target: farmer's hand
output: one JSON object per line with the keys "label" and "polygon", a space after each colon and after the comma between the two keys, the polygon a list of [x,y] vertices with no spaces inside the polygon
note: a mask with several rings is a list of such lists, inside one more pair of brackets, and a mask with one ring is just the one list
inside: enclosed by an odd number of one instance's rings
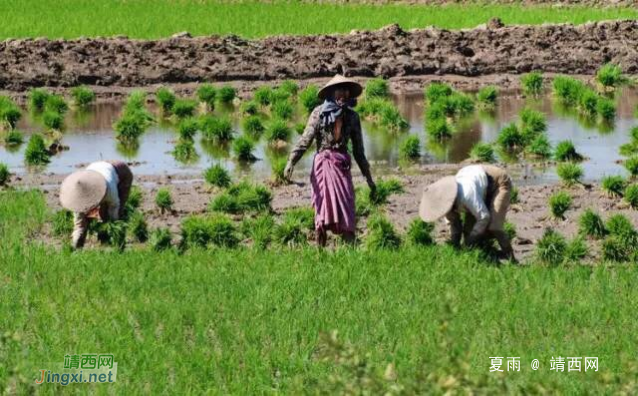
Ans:
{"label": "farmer's hand", "polygon": [[289,163],[288,163],[285,168],[284,171],[284,179],[288,182],[290,182],[292,177],[293,171],[293,166]]}
{"label": "farmer's hand", "polygon": [[370,190],[370,198],[372,202],[376,202],[377,196],[377,188],[375,182],[370,179],[369,178],[368,183]]}

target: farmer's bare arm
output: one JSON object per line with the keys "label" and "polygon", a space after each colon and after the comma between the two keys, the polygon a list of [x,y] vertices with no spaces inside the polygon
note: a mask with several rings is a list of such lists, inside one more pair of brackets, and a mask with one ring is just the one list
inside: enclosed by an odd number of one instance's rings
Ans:
{"label": "farmer's bare arm", "polygon": [[352,139],[352,143],[353,155],[362,173],[371,189],[376,189],[370,170],[370,166],[366,158],[363,140],[362,133],[361,125],[359,116],[355,112],[355,119],[354,126],[351,137]]}
{"label": "farmer's bare arm", "polygon": [[74,229],[72,235],[72,242],[73,248],[83,248],[88,230],[88,219],[86,213],[74,213]]}

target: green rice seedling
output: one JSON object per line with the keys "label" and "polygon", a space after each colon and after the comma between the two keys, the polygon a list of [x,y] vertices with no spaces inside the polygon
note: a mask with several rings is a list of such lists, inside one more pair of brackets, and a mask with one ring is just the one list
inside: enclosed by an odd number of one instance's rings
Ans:
{"label": "green rice seedling", "polygon": [[136,211],[129,219],[128,226],[128,230],[132,238],[139,243],[143,243],[147,241],[149,237],[148,226],[144,216],[142,212]]}
{"label": "green rice seedling", "polygon": [[197,161],[199,157],[192,139],[179,139],[172,152],[173,157],[178,161],[182,163],[193,163]]}
{"label": "green rice seedling", "polygon": [[245,181],[229,186],[227,190],[213,198],[209,205],[209,209],[214,212],[222,212],[234,214],[249,212],[262,212],[270,210],[270,204],[272,200],[272,194],[266,187],[259,185],[253,185]]}
{"label": "green rice seedling", "polygon": [[261,214],[254,218],[244,218],[241,224],[242,233],[252,242],[252,246],[254,249],[263,250],[268,248],[273,239],[273,232],[276,228],[275,220],[271,214]]}
{"label": "green rice seedling", "polygon": [[525,153],[530,156],[540,159],[546,159],[551,158],[552,154],[552,149],[551,144],[545,133],[541,133],[536,136],[525,148]]}
{"label": "green rice seedling", "polygon": [[28,91],[28,97],[29,109],[34,112],[39,112],[43,111],[48,97],[51,95],[49,91],[45,89],[41,88],[34,88]]}
{"label": "green rice seedling", "polygon": [[288,91],[277,88],[272,91],[271,105],[276,103],[280,101],[288,101],[292,102],[294,98],[292,94]]}
{"label": "green rice seedling", "polygon": [[279,118],[283,120],[290,120],[292,117],[294,112],[294,108],[292,104],[289,100],[278,100],[272,104],[271,108],[271,112],[273,116]]}
{"label": "green rice seedling", "polygon": [[176,99],[176,100],[172,108],[172,112],[178,119],[182,119],[194,116],[197,105],[197,101],[190,99]]}
{"label": "green rice seedling", "polygon": [[50,130],[55,130],[59,131],[63,129],[64,123],[64,116],[60,113],[50,110],[46,110],[43,114],[42,120],[45,127]]}
{"label": "green rice seedling", "polygon": [[251,115],[251,116],[255,115],[259,113],[259,104],[254,100],[249,100],[251,101],[246,101],[241,104],[240,109],[242,114]]}
{"label": "green rice seedling", "polygon": [[493,108],[496,104],[498,96],[498,91],[497,87],[493,86],[487,86],[480,89],[477,94],[477,100],[480,106],[486,108]]}
{"label": "green rice seedling", "polygon": [[284,173],[287,162],[287,157],[275,157],[271,162],[271,179],[274,185],[282,185],[287,183]]}
{"label": "green rice seedling", "polygon": [[398,131],[403,130],[409,127],[407,120],[403,117],[398,109],[392,103],[388,102],[380,109],[380,124],[385,127],[389,129],[394,131]]}
{"label": "green rice seedling", "polygon": [[236,246],[239,242],[238,233],[236,228],[232,221],[226,216],[221,214],[217,214],[212,216],[188,216],[182,223],[182,240],[186,247],[206,247],[210,245],[231,248]]}
{"label": "green rice seedling", "polygon": [[622,197],[627,183],[623,177],[619,175],[610,175],[602,178],[601,183],[601,188],[608,196],[613,197]]}
{"label": "green rice seedling", "polygon": [[24,141],[24,137],[22,132],[18,131],[19,130],[12,129],[5,134],[4,139],[4,144],[7,146],[17,146],[21,145]]}
{"label": "green rice seedling", "polygon": [[524,147],[524,139],[516,124],[512,123],[501,130],[498,136],[496,141],[500,148],[506,151],[515,151]]}
{"label": "green rice seedling", "polygon": [[89,87],[82,85],[71,89],[71,97],[72,95],[74,105],[79,108],[85,108],[91,104],[95,101],[95,94]]}
{"label": "green rice seedling", "polygon": [[52,232],[54,236],[59,237],[63,237],[67,238],[71,236],[74,227],[73,218],[73,214],[71,211],[64,209],[54,212],[52,220]]}
{"label": "green rice seedling", "polygon": [[231,86],[225,85],[220,88],[217,94],[217,96],[220,102],[225,104],[229,104],[230,103],[235,99],[236,95],[236,90]]}
{"label": "green rice seedling", "polygon": [[610,235],[621,237],[631,237],[637,235],[636,231],[631,222],[625,215],[618,213],[611,216],[606,220],[605,227]]}
{"label": "green rice seedling", "polygon": [[179,136],[181,140],[193,140],[198,130],[200,125],[198,119],[191,117],[180,120],[177,128]]}
{"label": "green rice seedling", "polygon": [[215,105],[215,101],[217,96],[217,92],[216,88],[212,85],[206,83],[199,86],[196,92],[197,97],[200,102],[205,104],[208,110],[214,109]]}
{"label": "green rice seedling", "polygon": [[305,123],[296,123],[294,127],[295,131],[298,135],[302,135],[305,131],[306,125]]}
{"label": "green rice seedling", "polygon": [[271,143],[275,143],[279,141],[287,142],[290,138],[292,132],[288,126],[285,120],[279,119],[273,119],[267,127],[266,132],[266,137],[267,141]]}
{"label": "green rice seedling", "polygon": [[141,110],[145,109],[147,102],[147,92],[140,90],[135,90],[130,92],[125,103],[123,112],[133,112],[137,110]]}
{"label": "green rice seedling", "polygon": [[400,147],[400,156],[404,159],[411,160],[415,160],[421,157],[421,143],[419,137],[415,135],[410,135],[403,141]]}
{"label": "green rice seedling", "polygon": [[398,249],[402,243],[401,238],[390,221],[381,214],[377,214],[368,220],[368,233],[365,240],[365,245],[368,250],[390,249]]}
{"label": "green rice seedling", "polygon": [[135,212],[141,206],[143,198],[143,193],[139,186],[134,185],[131,189],[125,205],[126,211],[127,214],[131,214]]}
{"label": "green rice seedling", "polygon": [[124,114],[113,126],[117,139],[123,142],[135,142],[145,131],[145,126],[143,121],[139,117],[134,114]]}
{"label": "green rice seedling", "polygon": [[378,117],[381,113],[382,109],[387,106],[393,106],[393,104],[386,99],[378,98],[371,98],[371,99],[360,101],[357,105],[355,109],[358,114],[363,117],[369,118],[375,121],[378,121]]}
{"label": "green rice seedling", "polygon": [[234,131],[232,125],[232,123],[228,117],[217,117],[210,115],[200,117],[200,130],[201,130],[203,139],[208,141],[227,142],[234,138]]}
{"label": "green rice seedling", "polygon": [[215,164],[204,171],[204,178],[207,183],[213,186],[221,188],[225,188],[231,185],[231,178],[229,173],[224,167],[219,164]]}
{"label": "green rice seedling", "polygon": [[550,196],[549,201],[550,212],[555,219],[565,220],[565,215],[566,211],[570,208],[572,203],[572,199],[570,195],[565,192],[561,191]]}
{"label": "green rice seedling", "polygon": [[599,115],[603,121],[609,121],[614,119],[616,115],[616,106],[615,102],[611,99],[602,97],[598,99],[597,106],[597,111]]}
{"label": "green rice seedling", "polygon": [[297,94],[299,90],[299,86],[298,85],[295,81],[291,80],[284,80],[277,89],[283,92],[287,92],[289,95],[293,96]]}
{"label": "green rice seedling", "polygon": [[547,128],[547,121],[545,116],[541,112],[528,108],[524,108],[519,115],[521,122],[521,130],[523,130],[525,134],[529,134],[535,136],[540,133],[546,132]]}
{"label": "green rice seedling", "polygon": [[546,264],[554,265],[558,265],[564,262],[567,251],[568,245],[565,237],[552,229],[548,227],[545,231],[542,237],[536,242],[536,256],[539,261]]}
{"label": "green rice seedling", "polygon": [[370,190],[366,190],[366,195],[369,199],[369,203],[376,206],[383,205],[388,203],[388,199],[391,195],[396,194],[400,194],[404,192],[404,189],[401,182],[395,178],[388,178],[390,179],[381,180],[377,182],[376,187],[377,187],[375,195],[372,195]]}
{"label": "green rice seedling", "polygon": [[4,96],[0,96],[0,125],[0,130],[2,130],[4,125],[4,129],[12,129],[16,126],[18,121],[21,119],[22,113],[19,106],[12,100],[8,97]]}
{"label": "green rice seedling", "polygon": [[512,223],[508,221],[509,222],[505,222],[504,227],[504,231],[510,241],[514,240],[516,238],[517,232],[515,224]]}
{"label": "green rice seedling", "polygon": [[605,238],[602,243],[601,246],[602,259],[605,261],[619,263],[627,261],[630,257],[632,252],[636,250],[628,246],[626,242],[623,238],[616,236],[612,235]]}
{"label": "green rice seedling", "polygon": [[307,244],[309,231],[314,229],[314,211],[310,208],[295,208],[285,212],[282,222],[280,224],[276,225],[273,231],[273,241],[282,246],[293,247]]}
{"label": "green rice seedling", "polygon": [[578,263],[586,258],[589,253],[588,245],[584,239],[579,236],[575,236],[567,245],[565,252],[565,261],[569,263]]}
{"label": "green rice seedling", "polygon": [[580,183],[584,173],[582,167],[576,164],[570,162],[558,164],[557,169],[557,173],[560,178],[565,186],[569,187]]}
{"label": "green rice seedling", "polygon": [[445,119],[447,115],[446,112],[446,105],[439,102],[437,102],[425,108],[425,120],[429,122],[430,120],[441,119]]}
{"label": "green rice seedling", "polygon": [[161,214],[163,214],[168,211],[171,211],[174,202],[170,190],[167,188],[160,188],[157,192],[155,198],[155,206],[159,209]]}
{"label": "green rice seedling", "polygon": [[624,192],[624,198],[627,203],[634,209],[638,208],[638,185],[636,184],[630,184],[632,185],[627,186]]}
{"label": "green rice seedling", "polygon": [[566,105],[573,105],[577,104],[581,94],[586,87],[582,82],[574,78],[566,76],[556,76],[552,82],[553,92],[556,98]]}
{"label": "green rice seedling", "polygon": [[541,94],[543,89],[543,77],[542,73],[538,72],[531,72],[522,76],[521,77],[521,84],[525,95],[530,96],[537,96]]}
{"label": "green rice seedling", "polygon": [[589,88],[584,88],[579,98],[578,107],[580,112],[585,115],[589,117],[595,117],[598,111],[599,96],[596,92]]}
{"label": "green rice seedling", "polygon": [[242,128],[244,132],[250,135],[255,137],[259,137],[265,130],[265,128],[262,122],[260,116],[253,115],[246,118],[242,121]]}
{"label": "green rice seedling", "polygon": [[156,90],[155,94],[156,100],[163,114],[170,115],[175,104],[177,100],[175,93],[170,89],[165,87],[161,87]]}
{"label": "green rice seedling", "polygon": [[480,142],[475,144],[472,148],[470,152],[470,157],[475,160],[480,162],[491,163],[496,161],[494,149],[489,143]]}
{"label": "green rice seedling", "polygon": [[[257,103],[262,106],[267,106],[271,104],[273,96],[273,90],[270,86],[266,85],[262,85],[255,90],[253,96],[253,100]],[[303,91],[302,94],[303,96]]]}
{"label": "green rice seedling", "polygon": [[388,84],[386,80],[382,78],[375,78],[370,80],[366,83],[365,88],[364,94],[366,99],[377,98],[387,98],[389,95],[389,89]]}
{"label": "green rice seedling", "polygon": [[100,223],[99,226],[98,239],[107,244],[113,247],[120,252],[124,251],[126,244],[127,227],[127,223],[123,221],[108,221],[110,222]]}
{"label": "green rice seedling", "polygon": [[452,127],[449,124],[445,118],[438,118],[434,119],[429,119],[426,124],[426,130],[429,136],[433,139],[440,141],[451,138],[453,133]]}
{"label": "green rice seedling", "polygon": [[63,115],[68,111],[69,107],[67,103],[61,95],[51,94],[46,98],[44,109],[46,111],[51,111],[56,112]]}
{"label": "green rice seedling", "polygon": [[638,154],[638,144],[634,142],[629,142],[631,143],[622,144],[619,148],[619,154],[623,156],[632,156]]}
{"label": "green rice seedling", "polygon": [[597,71],[596,78],[597,82],[606,88],[614,88],[626,83],[628,80],[623,74],[620,66],[609,63],[604,65]]}
{"label": "green rice seedling", "polygon": [[0,186],[4,186],[8,184],[10,177],[10,171],[8,165],[4,163],[0,163]]}
{"label": "green rice seedling", "polygon": [[440,100],[440,99],[448,97],[454,93],[453,89],[449,85],[442,83],[432,83],[427,86],[424,91],[424,95],[426,100],[428,104],[432,104]]}
{"label": "green rice seedling", "polygon": [[605,225],[600,215],[595,212],[591,209],[587,209],[581,215],[579,219],[579,234],[596,239],[600,239],[604,237],[607,233]]}
{"label": "green rice seedling", "polygon": [[417,218],[411,221],[408,227],[406,235],[406,239],[409,244],[415,246],[426,246],[435,244],[434,238],[432,234],[434,230],[434,224],[422,221],[422,220]]}
{"label": "green rice seedling", "polygon": [[519,189],[515,186],[513,186],[511,191],[510,194],[510,202],[511,204],[515,204],[519,203],[520,193],[519,194]]}
{"label": "green rice seedling", "polygon": [[554,153],[554,157],[557,161],[561,162],[570,161],[583,161],[583,156],[577,152],[574,145],[572,141],[566,140],[558,143],[555,148]]}
{"label": "green rice seedling", "polygon": [[638,156],[633,156],[625,160],[624,165],[624,166],[630,174],[632,178],[635,178],[638,174]]}
{"label": "green rice seedling", "polygon": [[169,250],[172,246],[172,234],[169,228],[161,227],[152,231],[150,237],[150,241],[149,241],[152,251],[159,252]]}
{"label": "green rice seedling", "polygon": [[453,113],[454,116],[459,117],[467,116],[473,112],[475,108],[474,102],[470,96],[459,92],[455,92],[447,98],[445,102]]}
{"label": "green rice seedling", "polygon": [[26,147],[25,152],[25,163],[30,166],[36,166],[45,165],[50,162],[50,155],[45,143],[44,138],[39,134],[33,134],[29,140]]}
{"label": "green rice seedling", "polygon": [[256,158],[253,154],[254,149],[255,145],[252,140],[244,136],[241,136],[234,140],[232,148],[235,156],[239,161],[248,162],[252,162],[256,160]]}

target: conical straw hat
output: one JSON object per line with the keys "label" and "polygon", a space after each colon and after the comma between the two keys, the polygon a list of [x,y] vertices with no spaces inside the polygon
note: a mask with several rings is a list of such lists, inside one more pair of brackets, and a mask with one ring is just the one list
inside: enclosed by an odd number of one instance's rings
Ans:
{"label": "conical straw hat", "polygon": [[447,214],[452,208],[457,195],[458,189],[457,183],[454,176],[447,176],[429,185],[424,188],[419,210],[419,214],[423,221],[428,222],[434,221]]}
{"label": "conical straw hat", "polygon": [[98,206],[106,194],[107,187],[105,178],[97,172],[89,170],[84,170],[71,173],[62,183],[60,193],[60,201],[63,207],[74,212],[84,213]]}
{"label": "conical straw hat", "polygon": [[362,92],[363,88],[360,84],[353,80],[345,77],[337,73],[318,93],[318,97],[323,100],[326,99],[327,94],[330,88],[339,85],[343,85],[347,86],[350,91],[350,94],[352,98],[358,97]]}

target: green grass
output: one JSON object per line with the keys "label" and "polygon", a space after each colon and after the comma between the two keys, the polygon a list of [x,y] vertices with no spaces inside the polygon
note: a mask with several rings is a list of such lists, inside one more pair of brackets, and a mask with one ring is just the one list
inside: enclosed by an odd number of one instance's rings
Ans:
{"label": "green grass", "polygon": [[58,0],[53,10],[44,2],[36,0],[25,0],[18,2],[3,2],[0,6],[0,12],[6,22],[0,29],[0,39],[26,37],[76,38],[82,36],[109,36],[124,34],[134,38],[161,38],[185,30],[195,35],[232,34],[248,37],[262,37],[277,34],[312,34],[342,32],[346,33],[353,29],[376,29],[391,23],[399,23],[404,29],[421,28],[430,25],[451,29],[474,27],[487,21],[493,17],[499,17],[507,24],[540,24],[546,22],[561,23],[565,22],[582,23],[589,21],[612,19],[634,19],[638,17],[638,12],[629,8],[617,8],[601,9],[586,7],[565,7],[561,8],[495,5],[450,5],[445,7],[404,5],[360,5],[308,4],[278,1],[273,4],[265,4],[254,1],[235,3],[207,0],[196,1],[140,0],[127,2],[115,0],[97,2],[86,0]]}
{"label": "green grass", "polygon": [[[62,363],[65,353],[111,352],[119,364],[118,381],[99,391],[121,394],[163,393],[166,389],[182,394],[220,393],[225,394],[305,394],[327,390],[330,375],[351,382],[357,378],[344,363],[320,359],[327,347],[322,334],[337,330],[339,339],[351,345],[364,369],[383,373],[391,362],[401,384],[416,384],[418,378],[431,373],[439,378],[474,379],[465,383],[479,394],[508,394],[541,386],[551,394],[621,393],[635,376],[631,363],[637,328],[634,303],[638,298],[632,266],[517,267],[488,265],[478,254],[441,247],[404,247],[397,251],[372,251],[344,249],[320,252],[313,248],[257,252],[249,249],[203,251],[195,249],[183,255],[131,249],[121,253],[88,250],[73,254],[40,245],[34,237],[47,217],[43,194],[35,192],[0,192],[1,235],[0,256],[3,286],[0,290],[0,326],[3,330],[0,376],[1,384],[16,384],[19,393],[29,393],[39,369],[52,369],[48,362]],[[549,359],[558,356],[597,356],[600,372],[558,373],[549,370]],[[489,372],[490,356],[521,356],[521,372],[504,372],[505,385]],[[441,394],[428,391],[439,382],[422,380],[420,394]],[[59,394],[61,386],[44,385],[37,390],[42,394]],[[528,367],[532,359],[539,359],[542,367],[536,372]],[[459,367],[459,361],[467,365],[466,372]],[[494,390],[498,383],[508,388]]]}

